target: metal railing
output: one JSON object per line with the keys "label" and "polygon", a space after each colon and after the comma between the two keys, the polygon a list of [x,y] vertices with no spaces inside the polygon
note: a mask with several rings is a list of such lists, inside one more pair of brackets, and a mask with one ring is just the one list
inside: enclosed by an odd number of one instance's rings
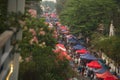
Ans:
{"label": "metal railing", "polygon": [[[5,80],[8,75],[10,72],[11,65],[10,67],[11,64],[15,67],[14,64],[16,65],[14,58],[16,57],[15,54],[16,56],[15,50],[16,44],[12,44],[18,40],[21,40],[22,38],[21,34],[22,36],[22,31],[19,29],[18,31],[16,28],[12,28],[9,30],[7,30],[3,32],[0,36],[0,80]],[[15,75],[17,76],[18,72],[18,70],[18,68],[15,68],[16,70],[14,70],[14,68],[13,69],[13,73],[16,73]],[[17,60],[17,67],[19,66],[19,55],[16,60]],[[17,71],[17,73],[15,72],[16,71]],[[14,80],[16,80],[15,78]]]}

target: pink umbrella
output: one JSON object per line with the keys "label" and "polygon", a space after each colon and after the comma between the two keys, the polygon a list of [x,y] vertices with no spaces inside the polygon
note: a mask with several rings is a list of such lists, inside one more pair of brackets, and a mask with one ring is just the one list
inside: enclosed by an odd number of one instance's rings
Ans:
{"label": "pink umbrella", "polygon": [[61,32],[64,34],[69,34],[69,31],[63,31],[65,32]]}
{"label": "pink umbrella", "polygon": [[67,54],[68,53],[64,51],[60,53],[60,57],[62,58],[66,58],[68,60],[72,60],[72,58]]}
{"label": "pink umbrella", "polygon": [[64,45],[62,44],[56,44],[56,48],[57,47],[63,51],[66,51],[66,49]]}
{"label": "pink umbrella", "polygon": [[67,30],[67,27],[65,26],[61,26],[60,29],[63,30]]}
{"label": "pink umbrella", "polygon": [[66,38],[70,39],[71,38],[74,36],[70,34],[71,35],[66,35]]}
{"label": "pink umbrella", "polygon": [[54,18],[56,17],[56,14],[54,13],[53,12],[50,16]]}

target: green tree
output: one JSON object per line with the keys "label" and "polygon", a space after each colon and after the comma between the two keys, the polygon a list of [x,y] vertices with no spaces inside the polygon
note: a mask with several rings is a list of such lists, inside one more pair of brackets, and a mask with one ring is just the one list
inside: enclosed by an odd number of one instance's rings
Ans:
{"label": "green tree", "polygon": [[[60,7],[64,6],[64,7],[60,13],[59,15],[60,17],[61,22],[65,25],[68,25],[72,33],[76,34],[83,33],[85,37],[86,36],[89,36],[91,40],[91,42],[97,50],[103,49],[106,54],[117,63],[120,61],[118,57],[120,57],[119,54],[119,43],[120,23],[119,24],[120,18],[120,4],[119,0],[67,0],[65,4]],[[115,27],[115,36],[113,37],[108,37],[109,32],[109,28],[111,21],[112,20],[113,20],[113,24]],[[105,25],[104,26],[104,34],[102,34],[97,31],[98,27],[101,24]]]}
{"label": "green tree", "polygon": [[[24,61],[20,63],[19,78],[19,80],[51,80],[64,80],[69,77],[74,73],[69,65],[69,64],[68,60],[64,59],[65,60],[60,60],[58,59],[58,55],[53,52],[54,46],[55,48],[56,41],[52,36],[54,29],[49,29],[47,24],[46,26],[44,22],[46,20],[41,18],[40,19],[29,17],[28,18],[28,14],[26,18],[25,17],[25,21],[26,25],[23,28],[23,38],[22,42],[19,43],[20,52],[23,60]],[[34,43],[30,44],[30,40],[35,36],[38,38],[38,43]],[[35,30],[37,34],[36,35],[32,36],[34,35],[30,33],[30,29],[34,29]],[[42,31],[42,35],[41,33]]]}
{"label": "green tree", "polygon": [[56,6],[57,14],[60,14],[61,12],[64,8],[66,2],[70,0],[55,0],[57,1]]}
{"label": "green tree", "polygon": [[119,55],[120,49],[120,38],[115,36],[111,37],[107,37],[109,38],[102,37],[104,38],[101,37],[101,39],[99,36],[99,40],[96,40],[96,43],[94,43],[96,49],[100,50],[101,48],[103,52],[109,57],[113,60],[118,64],[120,64],[120,58],[119,60],[120,54]]}
{"label": "green tree", "polygon": [[100,23],[106,24],[105,25],[107,30],[108,28],[108,24],[109,26],[110,22],[113,18],[113,11],[116,11],[117,10],[117,6],[114,0],[95,0],[97,1],[93,0],[81,0],[73,1],[75,0],[70,0],[66,2],[64,9],[61,13],[60,18],[63,23],[74,27],[71,27],[73,32],[77,33],[81,31],[82,32],[88,34],[89,34],[96,30],[96,29]]}

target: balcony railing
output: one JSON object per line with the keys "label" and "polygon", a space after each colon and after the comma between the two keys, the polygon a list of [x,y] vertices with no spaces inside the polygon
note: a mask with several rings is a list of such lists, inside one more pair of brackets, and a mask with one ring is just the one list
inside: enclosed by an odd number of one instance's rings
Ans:
{"label": "balcony railing", "polygon": [[[11,62],[15,63],[13,61],[15,53],[15,50],[13,50],[17,48],[15,48],[16,44],[13,45],[12,43],[18,41],[16,40],[21,40],[22,38],[22,31],[19,29],[18,31],[16,28],[12,28],[9,30],[7,30],[3,32],[0,36],[0,80],[5,80],[7,75],[8,75],[10,68],[10,66]],[[17,60],[19,60],[18,58]]]}

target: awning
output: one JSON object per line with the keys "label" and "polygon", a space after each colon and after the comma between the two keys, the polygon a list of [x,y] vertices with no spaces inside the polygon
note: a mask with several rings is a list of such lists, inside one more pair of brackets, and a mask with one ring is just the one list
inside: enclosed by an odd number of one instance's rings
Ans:
{"label": "awning", "polygon": [[67,54],[68,53],[64,51],[59,53],[59,57],[60,59],[64,59],[64,58],[68,60],[72,60],[72,58]]}
{"label": "awning", "polygon": [[73,49],[77,50],[86,48],[82,46],[83,45],[78,44],[74,46],[73,45]]}
{"label": "awning", "polygon": [[56,48],[57,47],[63,51],[66,51],[66,49],[64,45],[62,44],[56,44]]}
{"label": "awning", "polygon": [[97,69],[93,69],[94,72],[97,73],[101,74],[107,71],[107,69],[102,67],[103,68]]}
{"label": "awning", "polygon": [[118,78],[110,73],[111,72],[107,71],[101,74],[97,73],[96,72],[96,77],[106,79],[108,77],[113,77],[114,79],[115,80],[119,79]]}
{"label": "awning", "polygon": [[99,63],[98,61],[92,61],[89,63],[87,63],[87,66],[93,68],[102,68],[102,67]]}
{"label": "awning", "polygon": [[97,60],[97,58],[90,54],[83,54],[85,55],[80,55],[80,58],[90,60]]}
{"label": "awning", "polygon": [[69,38],[68,41],[70,43],[77,43],[77,40],[74,38]]}
{"label": "awning", "polygon": [[83,54],[87,53],[88,51],[85,49],[79,49],[81,50],[76,50],[76,53]]}
{"label": "awning", "polygon": [[107,77],[103,80],[117,80],[112,76],[111,77]]}

